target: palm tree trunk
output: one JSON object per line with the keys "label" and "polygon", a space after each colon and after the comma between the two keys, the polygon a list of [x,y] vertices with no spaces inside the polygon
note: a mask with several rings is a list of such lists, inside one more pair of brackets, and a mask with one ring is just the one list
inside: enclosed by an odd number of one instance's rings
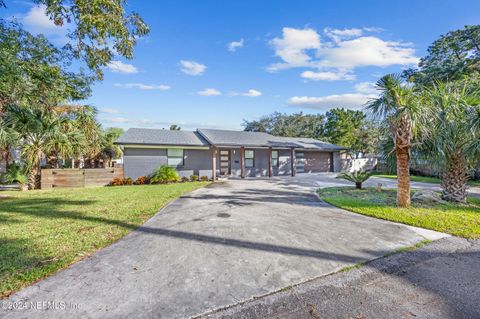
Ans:
{"label": "palm tree trunk", "polygon": [[406,114],[400,121],[396,131],[395,142],[395,148],[397,160],[397,207],[409,207],[411,203],[410,194],[410,139],[410,122]]}
{"label": "palm tree trunk", "polygon": [[467,192],[467,183],[468,177],[466,161],[460,156],[447,159],[447,165],[445,170],[442,175],[442,199],[453,202],[466,202]]}
{"label": "palm tree trunk", "polygon": [[30,169],[28,173],[28,189],[40,189],[41,187],[41,171],[40,164],[41,156],[41,152],[37,152],[37,153]]}
{"label": "palm tree trunk", "polygon": [[397,186],[397,206],[402,207],[409,207],[411,202],[410,197],[410,165],[409,154],[408,150],[402,149],[397,149],[396,153],[397,159],[397,179],[398,177]]}

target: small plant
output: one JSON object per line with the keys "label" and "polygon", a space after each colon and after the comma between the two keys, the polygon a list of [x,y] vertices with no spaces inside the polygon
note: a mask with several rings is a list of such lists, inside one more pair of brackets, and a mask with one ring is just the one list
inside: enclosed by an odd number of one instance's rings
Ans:
{"label": "small plant", "polygon": [[209,180],[208,176],[201,176],[200,179],[202,181],[208,181]]}
{"label": "small plant", "polygon": [[134,182],[132,178],[128,177],[123,180],[123,185],[133,185],[133,181]]}
{"label": "small plant", "polygon": [[161,184],[168,183],[177,182],[179,181],[179,177],[178,173],[175,168],[166,165],[162,165],[154,171],[150,180],[152,184],[153,183],[163,183]]}
{"label": "small plant", "polygon": [[141,185],[148,184],[149,182],[149,180],[147,176],[141,176],[137,178],[134,183],[136,185]]}
{"label": "small plant", "polygon": [[18,184],[21,191],[23,191],[27,189],[26,185],[28,180],[28,178],[21,167],[22,166],[20,166],[16,164],[12,164],[7,168],[7,172],[4,174],[3,178],[6,183],[16,183]]}
{"label": "small plant", "polygon": [[362,184],[372,176],[373,174],[372,172],[358,171],[351,173],[340,173],[336,178],[343,179],[350,181],[354,183],[357,189],[362,189]]}
{"label": "small plant", "polygon": [[183,182],[189,182],[190,180],[188,177],[184,176],[182,177],[181,178],[181,182],[185,183]]}
{"label": "small plant", "polygon": [[109,186],[120,186],[124,185],[124,179],[122,178],[114,178],[109,184]]}
{"label": "small plant", "polygon": [[192,182],[194,182],[198,181],[199,177],[198,175],[191,175],[190,178]]}

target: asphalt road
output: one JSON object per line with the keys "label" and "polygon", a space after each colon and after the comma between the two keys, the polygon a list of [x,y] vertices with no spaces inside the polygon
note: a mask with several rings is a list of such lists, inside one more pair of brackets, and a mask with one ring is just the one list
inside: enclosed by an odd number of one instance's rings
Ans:
{"label": "asphalt road", "polygon": [[414,251],[400,253],[373,261],[363,267],[318,278],[290,289],[204,316],[201,319],[236,318],[298,318],[343,318],[347,319],[398,318],[462,318],[469,319],[480,318],[480,240],[470,241],[453,237],[438,240]]}

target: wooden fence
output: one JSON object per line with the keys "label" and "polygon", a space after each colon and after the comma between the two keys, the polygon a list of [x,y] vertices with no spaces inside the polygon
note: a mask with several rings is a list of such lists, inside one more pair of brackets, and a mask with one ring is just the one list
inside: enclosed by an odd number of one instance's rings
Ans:
{"label": "wooden fence", "polygon": [[117,167],[113,168],[85,169],[41,169],[41,188],[44,189],[54,188],[77,187],[104,186],[110,183],[115,177],[123,178],[123,167]]}

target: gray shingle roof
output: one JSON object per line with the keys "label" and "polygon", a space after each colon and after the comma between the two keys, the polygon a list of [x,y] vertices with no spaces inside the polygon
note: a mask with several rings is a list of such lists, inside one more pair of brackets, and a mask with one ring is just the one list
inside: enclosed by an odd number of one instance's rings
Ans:
{"label": "gray shingle roof", "polygon": [[343,147],[310,138],[280,137],[261,132],[234,131],[230,130],[204,129],[199,129],[195,132],[189,131],[173,131],[161,129],[130,128],[117,140],[117,144],[157,145],[200,146],[209,146],[210,144],[218,146],[230,146],[290,148],[290,147],[306,149],[332,151],[346,149]]}
{"label": "gray shingle roof", "polygon": [[254,132],[238,131],[209,129],[198,129],[197,131],[210,143],[214,145],[235,146],[246,146],[281,147],[290,147],[321,150],[342,150],[346,148],[340,146],[309,138],[282,137],[270,135],[270,134],[262,132]]}
{"label": "gray shingle roof", "polygon": [[158,145],[168,145],[191,146],[209,146],[209,144],[201,135],[196,132],[188,131],[178,131],[159,129],[130,128],[122,135],[117,139],[117,144],[135,144]]}

